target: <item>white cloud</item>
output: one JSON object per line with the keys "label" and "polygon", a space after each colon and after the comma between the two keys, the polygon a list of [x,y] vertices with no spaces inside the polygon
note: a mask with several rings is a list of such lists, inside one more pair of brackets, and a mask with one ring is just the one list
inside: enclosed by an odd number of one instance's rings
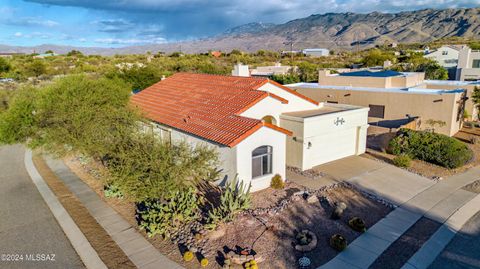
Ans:
{"label": "white cloud", "polygon": [[59,25],[59,23],[55,21],[41,18],[42,17],[14,17],[7,19],[2,22],[8,25],[21,26],[34,26],[49,27],[53,27]]}
{"label": "white cloud", "polygon": [[21,32],[16,32],[14,35],[14,37],[21,38],[25,38],[30,39],[34,38],[47,39],[51,38],[53,36],[51,34],[38,32],[34,32],[27,34],[25,34]]}
{"label": "white cloud", "polygon": [[153,44],[159,44],[164,43],[167,41],[163,38],[157,37],[153,38],[146,39],[132,38],[128,38],[124,39],[120,38],[100,38],[93,40],[97,43],[102,44],[123,45],[132,45]]}

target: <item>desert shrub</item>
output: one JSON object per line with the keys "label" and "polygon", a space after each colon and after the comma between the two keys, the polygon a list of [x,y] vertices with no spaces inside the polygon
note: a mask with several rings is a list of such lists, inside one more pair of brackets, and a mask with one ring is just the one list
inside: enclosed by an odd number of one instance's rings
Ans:
{"label": "desert shrub", "polygon": [[301,80],[298,74],[280,74],[276,75],[272,75],[271,79],[281,84],[291,84],[300,82]]}
{"label": "desert shrub", "polygon": [[170,237],[172,233],[176,231],[184,225],[199,219],[200,217],[199,205],[202,203],[202,199],[197,195],[195,188],[191,187],[186,190],[173,192],[170,196],[172,198],[162,201],[158,200],[141,202],[137,206],[137,218],[139,219],[140,227],[146,231],[151,238],[156,235],[160,235],[163,237]]}
{"label": "desert shrub", "polygon": [[279,174],[276,174],[271,180],[270,187],[272,187],[274,189],[283,189],[285,186],[285,184],[283,180]]}
{"label": "desert shrub", "polygon": [[120,190],[118,186],[115,184],[108,184],[104,186],[104,196],[107,198],[119,198],[119,199],[123,198],[123,194]]}
{"label": "desert shrub", "polygon": [[173,143],[164,142],[154,135],[146,134],[138,134],[134,135],[130,135],[126,141],[119,143],[117,148],[111,152],[109,158],[106,162],[111,179],[119,188],[122,193],[132,201],[140,202],[149,200],[162,199],[170,199],[172,194],[180,190],[185,190],[191,187],[195,187],[197,183],[204,181],[215,180],[218,174],[217,168],[218,156],[216,151],[206,146],[198,146],[194,147],[185,142]]}
{"label": "desert shrub", "polygon": [[250,185],[246,190],[243,182],[238,182],[237,178],[233,179],[235,180],[228,181],[223,192],[220,197],[220,203],[218,206],[211,209],[208,214],[208,219],[209,227],[212,228],[218,224],[224,222],[228,222],[232,221],[236,214],[251,207]]}
{"label": "desert shrub", "polygon": [[35,104],[38,93],[36,89],[31,87],[27,87],[18,90],[10,99],[6,110],[0,113],[0,144],[7,144],[22,143],[26,141],[28,137],[32,136],[35,132],[35,126],[36,122],[35,118]]}
{"label": "desert shrub", "polygon": [[355,231],[359,232],[363,232],[362,233],[366,231],[366,227],[365,222],[361,219],[357,217],[352,217],[354,218],[350,219],[348,223],[351,228]]}
{"label": "desert shrub", "polygon": [[389,151],[397,156],[403,154],[414,158],[422,160],[448,168],[456,168],[461,166],[473,158],[473,152],[463,143],[454,138],[449,137],[445,135],[423,131],[415,131],[407,129],[401,129],[398,133],[396,137],[391,140],[389,144]]}
{"label": "desert shrub", "polygon": [[337,234],[334,234],[330,239],[330,246],[336,250],[339,251],[343,251],[347,246],[347,242],[346,238],[341,235]]}
{"label": "desert shrub", "polygon": [[403,154],[396,156],[393,160],[393,164],[398,167],[406,168],[410,166],[411,164],[411,159],[409,156],[405,154]]}
{"label": "desert shrub", "polygon": [[131,133],[135,130],[138,117],[136,113],[127,107],[129,101],[130,93],[128,86],[119,80],[112,80],[104,78],[98,78],[81,75],[75,75],[59,79],[40,90],[39,97],[35,107],[36,111],[35,117],[37,124],[37,132],[33,138],[35,143],[59,154],[64,154],[68,149],[97,158],[101,158],[109,153]]}

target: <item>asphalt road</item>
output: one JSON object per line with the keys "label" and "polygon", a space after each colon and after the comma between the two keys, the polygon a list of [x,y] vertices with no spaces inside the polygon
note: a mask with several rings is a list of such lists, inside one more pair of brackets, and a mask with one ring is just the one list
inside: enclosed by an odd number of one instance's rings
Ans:
{"label": "asphalt road", "polygon": [[[38,269],[49,268],[69,268],[74,269],[85,268],[82,262],[71,245],[68,239],[59,225],[30,178],[24,166],[24,148],[19,145],[0,147],[0,268],[33,268]],[[12,259],[17,261],[7,261]]]}
{"label": "asphalt road", "polygon": [[480,269],[480,210],[468,221],[456,235],[443,251],[436,259],[428,269]]}

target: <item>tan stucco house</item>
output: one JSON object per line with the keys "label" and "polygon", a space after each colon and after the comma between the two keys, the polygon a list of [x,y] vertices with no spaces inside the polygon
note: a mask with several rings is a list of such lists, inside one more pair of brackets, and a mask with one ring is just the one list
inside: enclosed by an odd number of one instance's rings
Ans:
{"label": "tan stucco house", "polygon": [[470,115],[477,115],[476,107],[468,99],[475,84],[467,85],[472,88],[467,92],[465,83],[450,84],[424,80],[424,73],[412,73],[389,71],[375,71],[365,70],[335,74],[330,74],[329,70],[320,70],[318,83],[294,83],[286,86],[319,102],[347,104],[359,106],[369,107],[369,124],[395,128],[415,118],[419,129],[432,129],[427,123],[428,120],[441,121],[446,125],[442,127],[435,126],[435,131],[451,136],[458,132],[462,124],[465,108]]}

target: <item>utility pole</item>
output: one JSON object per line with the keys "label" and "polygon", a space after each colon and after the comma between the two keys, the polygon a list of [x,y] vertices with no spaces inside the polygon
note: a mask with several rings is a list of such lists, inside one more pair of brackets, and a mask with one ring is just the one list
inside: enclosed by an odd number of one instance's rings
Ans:
{"label": "utility pole", "polygon": [[290,45],[291,63],[292,65],[293,63],[294,56],[293,53],[293,38],[290,36],[288,36],[287,39],[287,41],[282,44],[286,45]]}
{"label": "utility pole", "polygon": [[291,41],[290,46],[291,50],[290,48],[291,54],[291,65],[293,65],[293,56],[294,58],[293,51],[293,41]]}

